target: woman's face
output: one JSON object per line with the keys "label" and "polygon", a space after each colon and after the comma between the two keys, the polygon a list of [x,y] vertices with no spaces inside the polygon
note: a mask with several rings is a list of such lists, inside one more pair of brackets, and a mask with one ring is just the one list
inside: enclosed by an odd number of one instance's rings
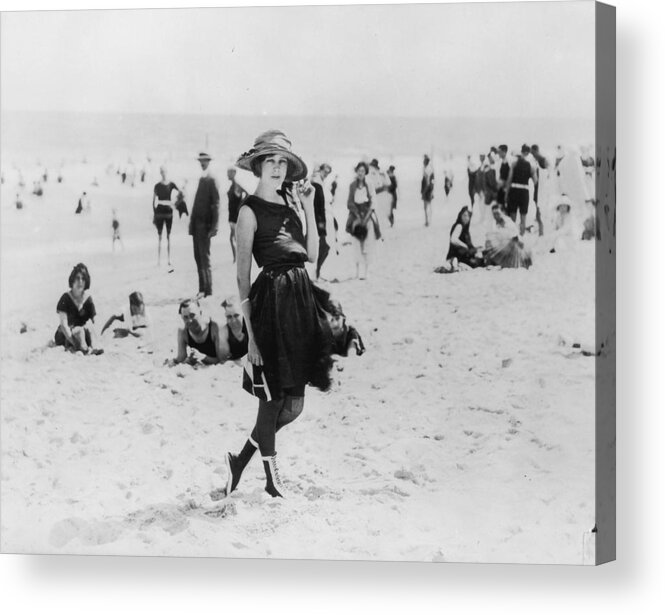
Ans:
{"label": "woman's face", "polygon": [[461,219],[463,225],[465,225],[469,224],[470,220],[470,216],[469,212],[465,211],[466,212],[463,212]]}
{"label": "woman's face", "polygon": [[78,295],[82,295],[85,289],[85,278],[81,273],[77,273],[74,278],[71,290],[73,294]]}
{"label": "woman's face", "polygon": [[285,181],[288,170],[288,161],[286,157],[276,154],[274,155],[270,155],[261,162],[260,175],[262,181],[269,181],[279,186]]}
{"label": "woman's face", "polygon": [[365,179],[366,173],[364,166],[361,166],[357,167],[356,172],[358,179],[363,180]]}

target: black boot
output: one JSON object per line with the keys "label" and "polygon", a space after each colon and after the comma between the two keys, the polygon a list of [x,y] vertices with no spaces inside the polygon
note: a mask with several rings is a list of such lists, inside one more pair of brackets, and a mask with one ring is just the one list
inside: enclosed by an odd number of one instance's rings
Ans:
{"label": "black boot", "polygon": [[228,471],[226,490],[227,494],[229,494],[236,489],[241,477],[242,473],[257,449],[257,445],[250,437],[246,442],[242,450],[237,456],[227,452],[225,459]]}
{"label": "black boot", "polygon": [[264,468],[266,475],[266,484],[265,491],[273,497],[285,497],[286,491],[280,477],[275,455],[266,457],[262,457]]}

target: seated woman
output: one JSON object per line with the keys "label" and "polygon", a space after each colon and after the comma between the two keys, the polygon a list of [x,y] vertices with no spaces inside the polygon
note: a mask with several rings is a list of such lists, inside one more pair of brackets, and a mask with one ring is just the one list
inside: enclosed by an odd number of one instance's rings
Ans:
{"label": "seated woman", "polygon": [[99,346],[94,326],[96,311],[92,298],[88,292],[90,285],[90,276],[87,268],[83,263],[79,263],[73,269],[69,277],[70,290],[61,296],[56,309],[60,319],[60,324],[55,334],[55,344],[69,350],[82,352],[87,355],[91,350],[94,355],[102,354],[103,350]]}
{"label": "seated woman", "polygon": [[115,314],[111,315],[102,328],[101,335],[105,332],[113,322],[118,321],[122,322],[122,325],[114,328],[114,336],[123,338],[129,336],[140,338],[150,336],[152,331],[151,320],[147,312],[142,292],[136,291],[129,294],[129,304],[128,308],[120,306]]}
{"label": "seated woman", "polygon": [[470,231],[471,212],[468,207],[464,206],[459,212],[456,220],[451,228],[449,249],[446,258],[446,263],[449,271],[456,271],[459,263],[472,268],[483,266],[484,263],[483,258],[478,255],[479,249],[474,246],[471,238]]}
{"label": "seated woman", "polygon": [[499,205],[495,204],[492,208],[492,213],[495,225],[494,230],[488,233],[484,255],[486,264],[506,268],[516,268],[523,267],[528,269],[532,264],[531,250],[526,246],[520,238],[518,227],[512,219],[504,215]]}

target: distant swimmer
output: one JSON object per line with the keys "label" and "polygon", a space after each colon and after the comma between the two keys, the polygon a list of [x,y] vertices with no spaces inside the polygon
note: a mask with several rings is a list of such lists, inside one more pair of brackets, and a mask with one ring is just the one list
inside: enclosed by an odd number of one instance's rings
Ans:
{"label": "distant swimmer", "polygon": [[227,170],[227,177],[231,184],[227,193],[228,203],[228,219],[230,230],[230,242],[234,264],[236,261],[237,242],[236,235],[236,229],[238,214],[240,207],[248,195],[247,191],[236,181],[236,169],[232,167]]}
{"label": "distant swimmer", "polygon": [[115,245],[117,241],[124,252],[124,245],[121,238],[120,231],[120,225],[116,209],[112,209],[112,251],[115,251]]}
{"label": "distant swimmer", "polygon": [[505,211],[506,199],[506,188],[510,172],[510,165],[507,159],[508,146],[504,144],[498,146],[499,165],[498,184],[497,201],[501,208],[501,209]]}
{"label": "distant swimmer", "polygon": [[157,230],[158,236],[158,252],[157,265],[161,265],[161,253],[162,235],[164,227],[166,227],[167,247],[167,264],[171,268],[170,249],[170,239],[173,217],[173,203],[172,199],[174,191],[179,192],[178,187],[172,182],[167,180],[167,173],[166,168],[162,166],[160,170],[161,181],[155,184],[153,191],[153,200],[152,204],[153,214],[153,223]]}
{"label": "distant swimmer", "polygon": [[453,185],[453,180],[454,176],[452,171],[448,170],[445,170],[444,175],[444,191],[447,197],[452,189]]}
{"label": "distant swimmer", "polygon": [[77,207],[74,214],[89,213],[91,210],[90,199],[85,191],[84,191],[78,201]]}
{"label": "distant swimmer", "polygon": [[387,175],[390,183],[388,187],[388,191],[391,197],[389,220],[390,226],[393,227],[395,220],[395,210],[397,209],[398,191],[398,184],[395,172],[395,165],[390,165],[387,171]]}
{"label": "distant swimmer", "polygon": [[530,198],[529,189],[529,180],[533,181],[535,186],[537,181],[535,173],[536,171],[528,160],[530,152],[530,147],[526,144],[522,146],[520,153],[517,158],[513,163],[511,167],[506,189],[506,211],[512,220],[516,221],[518,210],[520,215],[519,230],[522,236],[525,231],[526,218],[528,211]]}
{"label": "distant swimmer", "polygon": [[16,209],[23,209],[23,203],[21,199],[19,194],[17,192],[15,204]]}
{"label": "distant swimmer", "polygon": [[421,182],[421,197],[423,202],[425,217],[425,227],[429,226],[432,218],[432,202],[434,194],[434,171],[429,156],[424,155],[423,160],[423,172]]}

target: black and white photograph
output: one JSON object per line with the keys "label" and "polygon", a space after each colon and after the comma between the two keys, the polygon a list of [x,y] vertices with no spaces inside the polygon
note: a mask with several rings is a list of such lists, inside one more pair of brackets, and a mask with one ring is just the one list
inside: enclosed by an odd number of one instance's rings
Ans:
{"label": "black and white photograph", "polygon": [[[584,1],[3,12],[0,16],[0,351],[1,501],[1,553],[593,565],[614,559],[614,473],[616,162],[614,118],[614,8]],[[607,86],[599,83],[599,65],[611,73]]]}

